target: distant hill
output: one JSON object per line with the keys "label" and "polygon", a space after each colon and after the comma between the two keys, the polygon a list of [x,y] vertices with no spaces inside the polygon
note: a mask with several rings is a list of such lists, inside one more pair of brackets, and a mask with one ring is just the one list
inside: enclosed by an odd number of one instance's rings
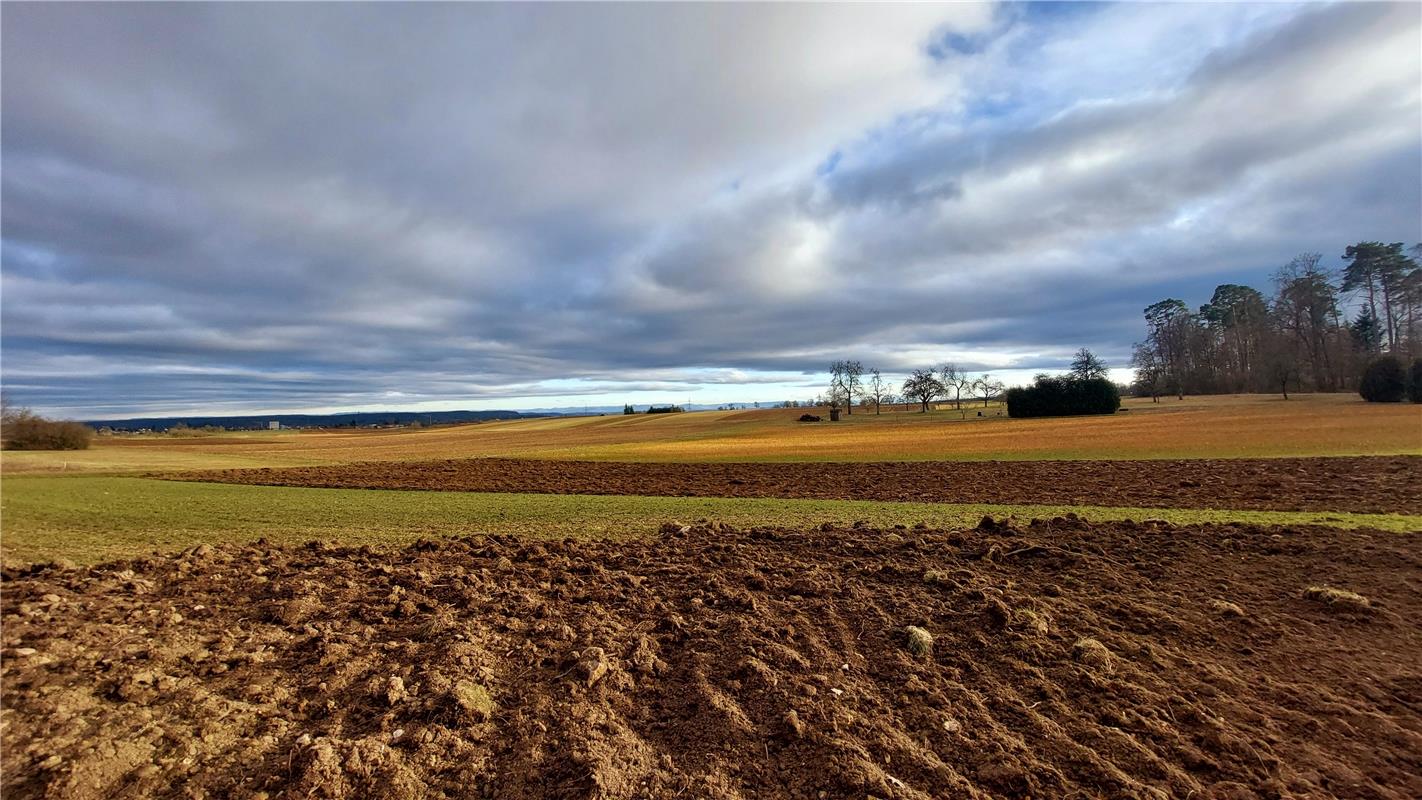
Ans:
{"label": "distant hill", "polygon": [[415,422],[427,425],[446,423],[517,419],[535,417],[554,416],[548,413],[519,412],[508,410],[488,410],[484,411],[451,411],[409,412],[401,411],[324,414],[280,414],[237,416],[190,416],[86,421],[88,425],[126,431],[143,430],[165,431],[180,424],[195,428],[207,426],[217,426],[233,430],[268,428],[270,422],[277,421],[284,428],[339,427],[363,427],[375,425],[405,425]]}

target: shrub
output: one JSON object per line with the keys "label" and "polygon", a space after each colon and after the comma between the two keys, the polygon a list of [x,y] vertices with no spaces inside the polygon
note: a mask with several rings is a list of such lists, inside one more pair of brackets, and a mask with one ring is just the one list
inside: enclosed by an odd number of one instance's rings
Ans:
{"label": "shrub", "polygon": [[1368,402],[1401,402],[1408,392],[1406,374],[1401,362],[1395,356],[1383,356],[1371,362],[1366,369],[1359,386],[1359,394]]}
{"label": "shrub", "polygon": [[23,408],[14,412],[6,412],[0,424],[3,431],[3,448],[9,450],[74,450],[87,449],[94,435],[94,429],[77,422],[48,420]]}
{"label": "shrub", "polygon": [[1006,399],[1009,417],[1026,417],[1059,416],[1114,413],[1120,408],[1120,395],[1116,384],[1104,378],[1078,379],[1067,376],[1038,375],[1033,386],[1012,388],[1007,392]]}
{"label": "shrub", "polygon": [[1409,400],[1414,403],[1422,403],[1422,357],[1414,360],[1409,370],[1408,393]]}

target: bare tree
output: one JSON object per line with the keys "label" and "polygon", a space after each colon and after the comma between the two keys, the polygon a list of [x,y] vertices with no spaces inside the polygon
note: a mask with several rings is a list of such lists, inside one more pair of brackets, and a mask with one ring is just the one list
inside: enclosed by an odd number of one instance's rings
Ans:
{"label": "bare tree", "polygon": [[872,400],[876,415],[881,414],[881,404],[890,402],[892,387],[882,376],[880,370],[875,368],[868,371],[869,378],[866,385],[866,399]]}
{"label": "bare tree", "polygon": [[846,404],[846,412],[851,414],[855,398],[863,395],[863,385],[861,379],[865,372],[862,362],[855,360],[842,361],[842,383]]}
{"label": "bare tree", "polygon": [[980,377],[973,381],[971,385],[973,390],[979,394],[984,404],[984,408],[988,407],[989,400],[1002,391],[1003,387],[1002,383],[993,379],[989,373],[983,373]]}
{"label": "bare tree", "polygon": [[1151,397],[1153,403],[1158,403],[1160,396],[1164,390],[1165,370],[1158,359],[1156,349],[1147,343],[1142,342],[1135,345],[1132,362],[1135,372],[1134,384],[1138,394],[1145,393]]}
{"label": "bare tree", "polygon": [[945,393],[945,388],[932,369],[918,369],[913,372],[903,385],[903,393],[906,398],[911,398],[921,404],[921,411],[926,413],[931,402],[936,398]]}
{"label": "bare tree", "polygon": [[967,372],[954,363],[949,362],[939,368],[939,377],[946,390],[954,391],[955,408],[961,411],[961,395],[965,390],[969,390],[972,385],[972,380]]}

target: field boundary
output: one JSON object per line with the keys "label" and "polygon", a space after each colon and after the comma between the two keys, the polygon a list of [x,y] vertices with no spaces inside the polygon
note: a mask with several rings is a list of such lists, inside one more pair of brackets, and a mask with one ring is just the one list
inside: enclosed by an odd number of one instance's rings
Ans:
{"label": "field boundary", "polygon": [[1379,456],[1275,459],[1214,459],[1135,461],[1069,461],[808,463],[655,463],[486,458],[396,462],[362,462],[333,466],[216,470],[155,475],[163,479],[259,485],[440,491],[859,500],[901,502],[1027,504],[1292,511],[1342,511],[1358,513],[1422,513],[1422,497],[1415,480],[1422,471],[1422,456]]}

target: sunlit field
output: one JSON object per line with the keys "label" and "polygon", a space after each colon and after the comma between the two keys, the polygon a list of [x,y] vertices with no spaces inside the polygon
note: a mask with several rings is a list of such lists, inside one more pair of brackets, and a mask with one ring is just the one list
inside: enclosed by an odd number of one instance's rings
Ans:
{"label": "sunlit field", "polygon": [[946,504],[855,501],[434,492],[290,488],[176,482],[127,477],[25,476],[6,480],[2,509],[5,527],[2,551],[6,558],[31,561],[65,558],[85,563],[170,551],[199,543],[246,542],[262,538],[276,544],[296,544],[324,538],[350,544],[397,546],[422,538],[497,532],[543,538],[623,538],[653,535],[662,523],[706,518],[741,527],[772,525],[806,528],[828,522],[844,526],[861,521],[880,528],[921,523],[944,528],[972,526],[982,517],[1050,518],[1071,512],[1095,521],[1162,519],[1173,523],[1232,522],[1284,525],[1313,524],[1347,528],[1367,527],[1395,531],[1422,530],[1422,517],[1400,514],[1245,511],[1046,505]]}
{"label": "sunlit field", "polygon": [[99,438],[87,452],[6,452],[3,461],[5,473],[60,472],[124,473],[215,468],[312,465],[377,460],[416,460],[485,456],[634,461],[815,461],[1057,459],[1145,459],[1422,454],[1422,407],[1408,404],[1368,404],[1353,395],[1299,395],[1287,401],[1271,396],[1170,397],[1158,403],[1133,399],[1115,416],[1012,420],[997,406],[968,405],[962,412],[948,408],[924,414],[900,408],[882,415],[860,412],[837,423],[798,423],[804,408],[652,415],[533,419],[425,429],[265,432],[179,437],[161,435]]}

